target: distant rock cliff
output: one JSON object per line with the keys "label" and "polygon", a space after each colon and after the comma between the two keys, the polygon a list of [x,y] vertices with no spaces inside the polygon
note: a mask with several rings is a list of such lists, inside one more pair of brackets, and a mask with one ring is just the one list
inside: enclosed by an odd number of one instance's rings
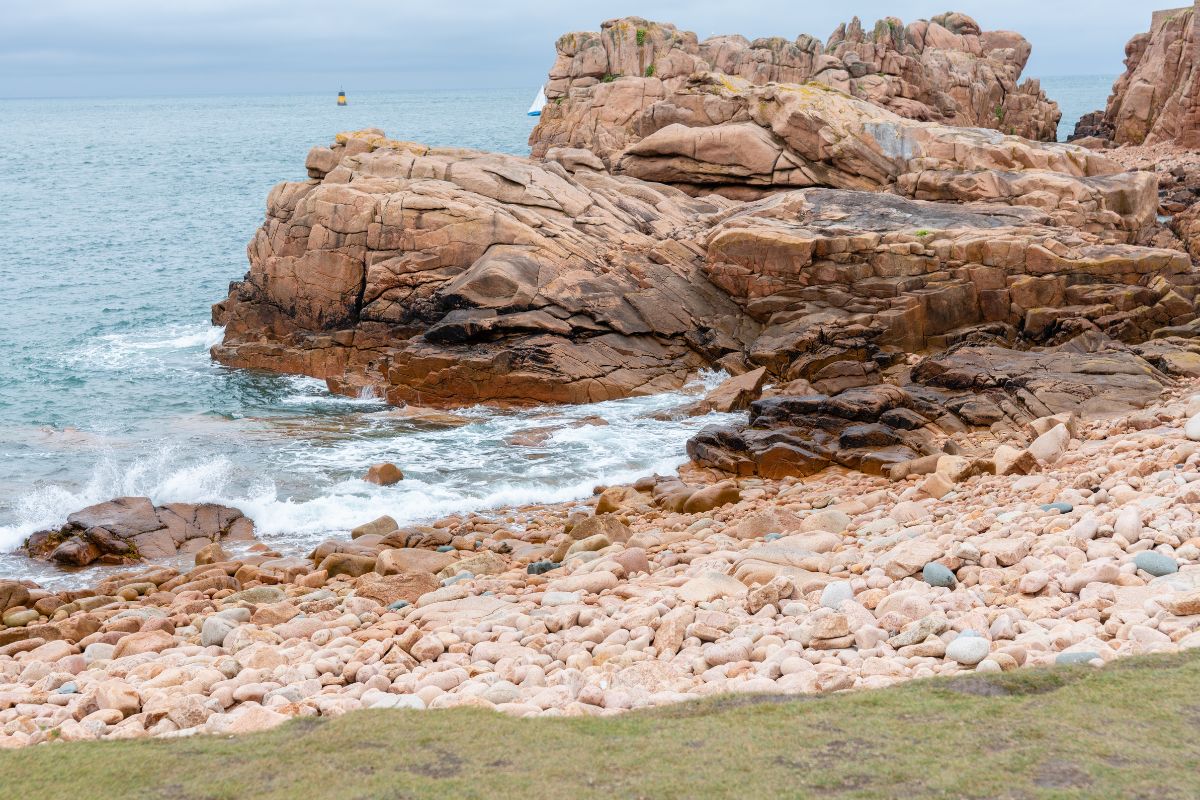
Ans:
{"label": "distant rock cliff", "polygon": [[1195,6],[1154,12],[1150,32],[1136,34],[1126,45],[1125,71],[1115,82],[1105,110],[1088,114],[1077,124],[1075,137],[1098,136],[1122,144],[1153,144],[1172,142],[1188,147],[1200,147],[1200,58],[1197,54],[1200,43],[1196,30],[1198,1]]}
{"label": "distant rock cliff", "polygon": [[838,28],[825,44],[806,34],[792,41],[779,37],[750,40],[740,36],[715,36],[700,42],[694,33],[635,17],[606,21],[599,32],[570,33],[558,39],[556,60],[545,89],[550,101],[529,140],[537,157],[552,147],[583,147],[605,159],[668,124],[707,125],[711,116],[723,113],[721,100],[678,106],[673,97],[682,83],[695,73],[716,72],[753,84],[818,82],[912,119],[994,129],[1032,139],[1054,140],[1061,113],[1033,79],[1018,83],[1032,46],[1017,33],[1004,31],[983,32],[974,20],[954,12],[906,25],[896,18],[881,19],[869,33],[857,19]]}

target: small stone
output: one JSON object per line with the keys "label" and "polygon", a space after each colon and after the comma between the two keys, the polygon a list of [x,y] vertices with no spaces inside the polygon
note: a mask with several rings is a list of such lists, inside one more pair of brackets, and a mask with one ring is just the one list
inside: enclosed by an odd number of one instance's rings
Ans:
{"label": "small stone", "polygon": [[929,474],[921,484],[921,489],[930,496],[936,499],[941,499],[954,490],[955,484],[949,477],[937,472]]}
{"label": "small stone", "polygon": [[544,560],[531,563],[527,566],[527,573],[531,575],[540,575],[558,568],[562,565],[554,561]]}
{"label": "small stone", "polygon": [[1066,652],[1058,654],[1055,659],[1056,665],[1068,665],[1087,664],[1094,660],[1100,659],[1100,655],[1096,652],[1092,651],[1082,651],[1078,652]]}
{"label": "small stone", "polygon": [[800,531],[805,532],[824,531],[837,534],[846,530],[851,523],[851,519],[846,513],[833,509],[826,509],[809,515],[801,522]]}
{"label": "small stone", "polygon": [[711,601],[719,597],[743,597],[747,591],[747,587],[735,578],[718,572],[709,571],[691,579],[678,589],[678,593],[681,599],[694,603]]}
{"label": "small stone", "polygon": [[831,614],[811,621],[811,633],[813,639],[839,639],[850,634],[849,622],[845,614]]}
{"label": "small stone", "polygon": [[1052,464],[1059,460],[1066,451],[1070,441],[1070,434],[1066,425],[1059,424],[1041,435],[1029,446],[1028,451],[1040,462],[1046,464]]}
{"label": "small stone", "polygon": [[561,592],[551,591],[543,593],[541,601],[541,606],[545,608],[575,604],[581,602],[581,595],[577,592]]}
{"label": "small stone", "polygon": [[1185,425],[1184,431],[1186,438],[1192,441],[1200,441],[1200,414],[1196,414],[1189,419]]}
{"label": "small stone", "polygon": [[1043,504],[1039,507],[1044,511],[1056,511],[1062,514],[1070,513],[1073,509],[1073,505],[1069,503],[1058,501],[1060,502],[1055,502]]}
{"label": "small stone", "polygon": [[225,640],[237,625],[232,620],[216,615],[212,615],[205,620],[201,628],[201,645],[206,647],[211,646],[223,646]]}
{"label": "small stone", "polygon": [[282,589],[276,586],[257,586],[237,592],[226,598],[225,603],[238,603],[243,602],[253,604],[267,604],[279,602],[285,599],[286,595]]}
{"label": "small stone", "polygon": [[1036,594],[1046,587],[1050,580],[1050,576],[1048,572],[1044,570],[1036,570],[1023,575],[1018,582],[1018,591],[1024,594]]}
{"label": "small stone", "polygon": [[834,609],[838,609],[845,600],[849,600],[854,597],[854,593],[851,582],[842,580],[844,581],[834,581],[828,584],[823,588],[820,599],[820,604],[825,607]]}
{"label": "small stone", "polygon": [[948,620],[942,615],[929,615],[909,624],[899,633],[888,640],[889,645],[898,649],[902,647],[911,646],[923,642],[931,636],[937,636],[948,628]]}
{"label": "small stone", "polygon": [[956,578],[953,572],[945,566],[937,562],[930,562],[925,565],[922,571],[922,576],[925,582],[932,586],[938,587],[953,588],[956,584]]}
{"label": "small stone", "polygon": [[736,485],[731,482],[722,482],[699,490],[690,495],[683,505],[683,512],[689,514],[703,513],[740,500],[741,495]]}
{"label": "small stone", "polygon": [[1015,448],[1008,445],[1000,445],[993,455],[993,461],[997,475],[1029,474],[1037,468],[1037,459],[1027,450]]}
{"label": "small stone", "polygon": [[369,483],[384,486],[392,485],[399,482],[404,479],[403,473],[395,464],[388,462],[372,465],[363,480]]}
{"label": "small stone", "polygon": [[195,565],[199,566],[222,562],[230,560],[230,557],[218,542],[213,542],[204,546],[197,551],[194,558]]}
{"label": "small stone", "polygon": [[383,576],[370,571],[355,580],[355,594],[360,597],[370,598],[388,606],[400,600],[414,602],[422,595],[438,588],[438,581],[432,574],[420,572],[402,573]]}
{"label": "small stone", "polygon": [[1154,551],[1145,551],[1135,554],[1134,561],[1137,568],[1157,577],[1174,573],[1178,571],[1178,565],[1175,559]]}
{"label": "small stone", "polygon": [[35,609],[22,609],[18,608],[9,610],[3,614],[2,621],[5,626],[12,627],[23,627],[37,621],[40,615]]}
{"label": "small stone", "polygon": [[1168,598],[1162,602],[1163,607],[1169,612],[1178,616],[1187,616],[1200,614],[1200,591],[1193,591],[1177,596]]}
{"label": "small stone", "polygon": [[114,651],[113,659],[119,659],[127,656],[158,652],[175,646],[175,641],[172,635],[162,630],[154,630],[145,632],[129,634],[118,641]]}
{"label": "small stone", "polygon": [[946,657],[964,666],[975,666],[988,657],[990,649],[990,641],[978,635],[969,635],[965,632],[954,639],[946,648]]}
{"label": "small stone", "polygon": [[350,529],[350,539],[356,539],[361,536],[386,536],[393,531],[400,527],[394,518],[385,514],[381,517],[377,517],[369,522],[365,522],[357,527]]}

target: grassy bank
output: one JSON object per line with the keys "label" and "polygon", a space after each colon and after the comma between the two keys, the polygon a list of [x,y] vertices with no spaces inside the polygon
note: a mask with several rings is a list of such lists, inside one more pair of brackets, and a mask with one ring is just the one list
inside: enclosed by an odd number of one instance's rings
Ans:
{"label": "grassy bank", "polygon": [[331,720],[298,720],[269,733],[236,739],[202,738],[150,741],[56,744],[0,754],[0,781],[6,797],[34,800],[106,798],[192,800],[299,798],[306,800],[369,798],[599,798],[790,797],[839,798],[1194,798],[1200,791],[1200,654],[1123,660],[1102,670],[1081,667],[915,682],[892,689],[810,698],[728,697],[604,719],[520,720],[474,710],[440,712],[366,711]]}

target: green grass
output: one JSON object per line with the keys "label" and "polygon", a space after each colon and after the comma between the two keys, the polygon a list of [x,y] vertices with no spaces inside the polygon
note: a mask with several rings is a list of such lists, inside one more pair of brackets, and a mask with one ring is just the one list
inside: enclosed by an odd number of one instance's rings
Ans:
{"label": "green grass", "polygon": [[1078,667],[914,682],[890,689],[808,698],[730,696],[610,718],[520,720],[478,710],[362,712],[330,720],[297,720],[269,733],[235,739],[200,737],[176,740],[55,744],[0,753],[0,781],[7,797],[36,799],[159,798],[163,800],[421,798],[820,798],[1194,798],[1200,785],[1200,656],[1186,654],[1124,660],[1100,670]]}

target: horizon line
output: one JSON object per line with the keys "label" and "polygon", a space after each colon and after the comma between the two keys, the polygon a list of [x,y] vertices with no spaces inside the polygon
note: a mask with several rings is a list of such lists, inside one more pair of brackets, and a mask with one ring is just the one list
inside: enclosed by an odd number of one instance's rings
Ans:
{"label": "horizon line", "polygon": [[[344,86],[336,90],[270,91],[189,91],[177,93],[156,92],[141,94],[34,94],[0,95],[0,101],[37,100],[102,100],[222,97],[263,97],[336,95]],[[356,90],[359,95],[448,92],[465,91],[512,91],[528,89],[525,85],[515,86],[451,86],[435,88],[373,89]],[[1106,78],[1116,79],[1122,73],[1061,73],[1036,76],[1028,75],[1022,79]],[[535,90],[545,83],[532,86]],[[347,90],[347,95],[355,93]]]}

